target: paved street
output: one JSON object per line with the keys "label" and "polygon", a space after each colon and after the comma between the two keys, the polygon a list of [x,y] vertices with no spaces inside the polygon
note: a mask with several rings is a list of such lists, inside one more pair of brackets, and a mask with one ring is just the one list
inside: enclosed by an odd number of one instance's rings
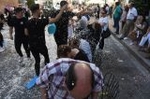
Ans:
{"label": "paved street", "polygon": [[130,54],[127,49],[122,46],[119,42],[114,39],[114,37],[112,37],[108,39],[105,44],[106,44],[106,46],[103,53],[102,68],[103,73],[105,74],[105,72],[111,72],[116,76],[119,81],[120,86],[120,90],[119,99],[149,99],[150,95],[150,84],[149,86],[150,80],[150,75],[148,71]]}
{"label": "paved street", "polygon": [[[120,87],[119,99],[149,99],[150,95],[150,73],[129,53],[127,49],[120,44],[112,35],[111,37],[105,40],[105,46],[103,51],[98,51],[97,56],[101,57],[102,59],[101,58],[102,63],[97,63],[102,65],[99,65],[99,66],[104,74],[107,72],[111,72],[116,76],[119,81]],[[23,64],[18,62],[19,58],[16,52],[15,53],[14,45],[13,41],[9,39],[8,28],[6,26],[2,32],[4,36],[6,49],[4,52],[0,53],[0,99],[40,99],[40,95],[39,88],[36,86],[33,88],[29,90],[25,89],[24,84],[28,81],[35,75],[34,72],[34,63],[33,56],[30,61],[26,59],[26,55],[23,56],[25,56]],[[56,59],[56,45],[54,41],[53,36],[46,33],[46,37],[47,45],[48,46],[50,59],[51,61]],[[42,59],[41,64],[41,68],[44,66],[43,59],[42,55],[41,57]]]}

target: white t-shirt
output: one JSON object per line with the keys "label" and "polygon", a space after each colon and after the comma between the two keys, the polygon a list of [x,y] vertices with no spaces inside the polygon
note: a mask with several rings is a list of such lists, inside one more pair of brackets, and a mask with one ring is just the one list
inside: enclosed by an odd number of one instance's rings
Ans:
{"label": "white t-shirt", "polygon": [[127,14],[127,19],[132,20],[134,20],[135,16],[136,18],[138,14],[136,9],[137,8],[133,7],[130,9],[129,10]]}
{"label": "white t-shirt", "polygon": [[102,28],[102,31],[106,31],[108,27],[108,21],[109,23],[108,18],[107,16],[105,17],[103,17],[99,18],[98,23],[102,25],[101,26],[103,25],[101,24],[105,24]]}

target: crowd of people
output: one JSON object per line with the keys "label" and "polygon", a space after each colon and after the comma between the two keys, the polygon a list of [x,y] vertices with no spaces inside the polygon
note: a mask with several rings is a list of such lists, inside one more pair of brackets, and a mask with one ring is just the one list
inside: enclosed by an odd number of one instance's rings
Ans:
{"label": "crowd of people", "polygon": [[[90,16],[93,12],[90,10],[85,10],[88,8],[82,8],[77,12],[73,12],[72,9],[68,9],[68,1],[60,1],[60,9],[46,17],[41,13],[42,9],[39,4],[33,4],[30,8],[31,16],[25,16],[25,10],[21,7],[16,7],[13,11],[9,12],[6,21],[9,28],[9,35],[11,40],[14,40],[14,47],[16,51],[19,56],[19,62],[22,63],[24,56],[22,52],[22,44],[25,51],[27,58],[30,59],[32,54],[34,58],[35,62],[34,67],[35,65],[35,75],[38,77],[36,82],[40,87],[42,95],[42,99],[52,98],[55,99],[70,98],[81,99],[85,98],[86,99],[90,97],[93,99],[97,99],[99,96],[99,92],[101,92],[103,84],[103,77],[102,73],[98,67],[93,63],[92,57],[91,46],[86,39],[82,39],[74,34],[69,37],[68,34],[69,28],[69,20],[75,21],[72,19],[75,15],[78,18],[80,26],[84,29],[88,27],[88,21],[90,20]],[[51,23],[55,23],[57,29],[55,35],[54,33],[54,37],[57,47],[57,59],[51,63],[49,58],[48,49],[46,45],[45,34],[45,26]],[[96,23],[100,25],[97,29],[102,31],[106,31],[108,27],[108,21],[107,17],[105,22],[102,18]],[[44,70],[41,71],[40,64],[40,54],[44,56],[45,62],[44,60],[45,65]],[[3,48],[3,36],[1,33],[0,43],[1,48]],[[107,13],[104,9],[103,16],[105,18]],[[73,26],[71,26],[72,32],[74,32]],[[2,16],[0,22],[3,22]],[[70,25],[73,25],[74,22],[71,22]],[[104,43],[104,37],[101,41]],[[94,27],[91,28],[95,31]],[[1,26],[1,30],[2,28],[4,26]],[[97,32],[98,33],[101,31]]]}
{"label": "crowd of people", "polygon": [[[93,58],[95,50],[103,50],[105,45],[104,41],[111,35],[109,28],[109,17],[112,18],[114,23],[113,26],[116,30],[115,34],[121,34],[120,39],[121,40],[128,36],[132,41],[132,45],[136,42],[139,46],[139,50],[145,50],[145,45],[148,40],[147,50],[146,51],[150,50],[150,27],[148,24],[144,15],[139,15],[133,3],[130,4],[123,7],[120,2],[116,2],[114,8],[109,6],[107,3],[102,9],[99,5],[96,5],[94,9],[90,9],[90,7],[80,6],[78,12],[74,12],[72,8],[68,6],[68,1],[60,1],[60,9],[55,11],[48,16],[44,16],[41,12],[43,10],[39,4],[33,4],[30,8],[31,13],[29,17],[28,9],[27,11],[21,7],[16,7],[13,12],[8,12],[7,19],[5,19],[3,14],[0,12],[0,30],[2,30],[4,22],[7,21],[9,28],[10,39],[13,40],[14,38],[14,45],[17,53],[20,57],[20,64],[23,60],[23,54],[21,50],[21,46],[23,45],[27,56],[30,60],[32,54],[35,60],[35,75],[38,77],[36,82],[40,87],[42,95],[42,99],[63,99],[61,98],[70,99],[74,98],[77,99],[89,99],[90,96],[93,99],[98,99],[98,95],[104,85],[103,82],[103,77],[102,73],[98,67],[94,64],[94,60]],[[45,35],[45,27],[54,22],[57,28],[54,37],[57,47],[57,60],[50,62],[48,51],[46,44]],[[44,56],[45,62],[44,60],[45,66],[41,72],[40,65],[40,53]],[[4,51],[4,47],[3,43],[4,39],[0,31],[0,52]],[[95,21],[89,24],[90,17],[94,15]],[[123,23],[121,29],[120,27],[119,22]],[[74,16],[77,16],[77,19],[74,19]],[[98,44],[98,49],[95,48]],[[16,30],[13,32],[13,28]],[[13,33],[15,34],[13,37]]]}
{"label": "crowd of people", "polygon": [[[138,14],[139,12],[137,10],[136,5],[132,2],[127,5],[126,4],[123,8],[119,2],[116,2],[113,14],[114,25],[112,26],[116,29],[115,33],[120,35],[119,39],[121,40],[126,39],[130,39],[131,41],[132,42],[128,45],[133,45],[133,44],[138,46],[139,49],[137,50],[147,52],[149,53],[150,51],[150,38],[148,34],[150,33],[150,23],[147,17],[144,13],[139,15]],[[149,55],[148,57],[145,57],[150,59]],[[121,26],[120,24],[121,22]]]}

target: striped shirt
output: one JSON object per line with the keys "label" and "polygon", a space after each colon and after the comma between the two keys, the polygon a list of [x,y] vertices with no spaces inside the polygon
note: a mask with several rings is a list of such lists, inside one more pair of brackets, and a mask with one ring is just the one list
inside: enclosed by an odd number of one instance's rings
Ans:
{"label": "striped shirt", "polygon": [[61,58],[57,60],[46,65],[42,71],[39,77],[38,79],[37,77],[36,84],[43,88],[46,88],[48,91],[48,98],[51,99],[74,99],[69,93],[64,85],[65,80],[64,78],[67,71],[69,67],[72,63],[84,62],[84,63],[89,64],[94,73],[95,84],[93,90],[92,88],[92,92],[100,92],[102,88],[103,84],[103,77],[101,72],[98,67],[97,68],[94,64],[85,62],[84,61],[70,59],[68,58]]}

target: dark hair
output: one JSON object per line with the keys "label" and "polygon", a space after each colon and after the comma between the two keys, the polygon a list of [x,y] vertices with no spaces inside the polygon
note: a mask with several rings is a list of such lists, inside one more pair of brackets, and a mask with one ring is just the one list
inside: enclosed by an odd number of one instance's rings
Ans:
{"label": "dark hair", "polygon": [[69,46],[71,46],[71,48],[79,48],[80,41],[79,38],[71,38],[71,40],[69,42]]}
{"label": "dark hair", "polygon": [[58,58],[63,57],[64,58],[69,56],[67,54],[71,52],[71,47],[67,45],[61,45],[58,47],[57,54]]}
{"label": "dark hair", "polygon": [[108,6],[108,4],[105,4],[105,6]]}
{"label": "dark hair", "polygon": [[130,4],[133,8],[135,6],[134,2],[130,2]]}
{"label": "dark hair", "polygon": [[107,14],[106,8],[105,10],[103,7],[102,11],[106,14]]}
{"label": "dark hair", "polygon": [[128,5],[125,5],[124,8],[127,13],[129,9]]}
{"label": "dark hair", "polygon": [[31,5],[30,9],[32,13],[33,13],[38,10],[39,10],[40,6],[39,4],[34,4],[32,5]]}
{"label": "dark hair", "polygon": [[145,15],[141,15],[143,18],[142,22],[147,22],[146,17]]}
{"label": "dark hair", "polygon": [[114,3],[116,4],[117,7],[120,3],[121,2],[119,2]]}
{"label": "dark hair", "polygon": [[[74,86],[75,87],[77,79],[74,69],[74,68],[77,63],[72,63],[69,68],[66,74],[66,78],[65,82],[67,87],[69,91],[73,90]],[[94,79],[95,81],[94,77],[94,73],[90,66],[91,65],[85,64],[90,68],[92,75],[91,74],[91,79],[92,83],[91,81],[91,87],[94,88],[95,83]]]}
{"label": "dark hair", "polygon": [[66,78],[65,82],[68,89],[70,91],[73,89],[76,84],[76,80],[77,80],[74,69],[75,65],[75,63],[71,64],[66,74]]}
{"label": "dark hair", "polygon": [[14,11],[16,12],[14,13],[18,13],[24,10],[20,7],[17,7]]}
{"label": "dark hair", "polygon": [[60,4],[61,8],[62,7],[65,5],[69,3],[66,1],[61,1]]}

